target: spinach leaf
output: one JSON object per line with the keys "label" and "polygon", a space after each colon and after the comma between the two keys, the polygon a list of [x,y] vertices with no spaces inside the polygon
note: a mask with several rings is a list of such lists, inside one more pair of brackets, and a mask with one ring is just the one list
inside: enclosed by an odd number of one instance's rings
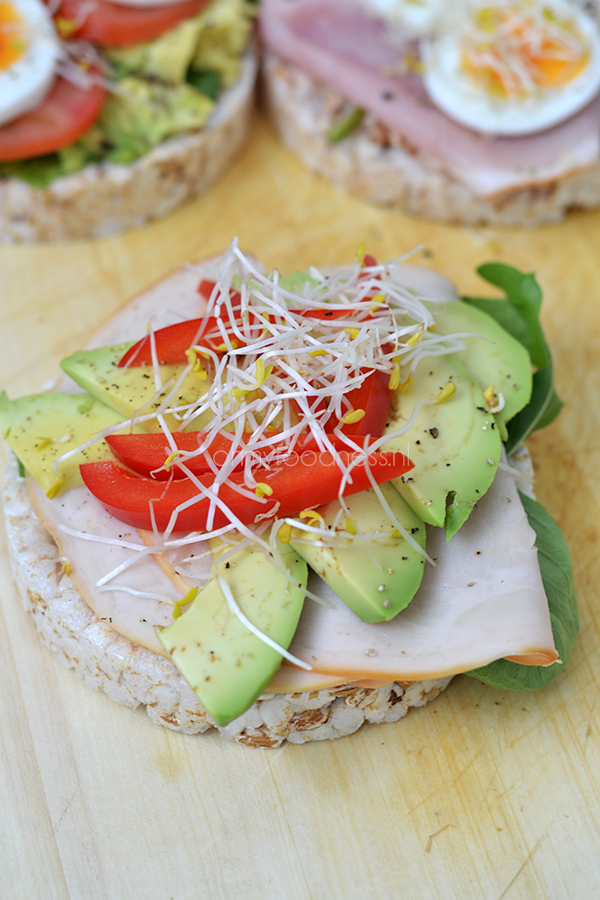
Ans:
{"label": "spinach leaf", "polygon": [[216,102],[221,89],[221,75],[217,72],[206,70],[199,70],[190,68],[187,72],[186,77],[186,81],[200,92],[204,94]]}
{"label": "spinach leaf", "polygon": [[532,394],[528,405],[522,410],[507,424],[508,436],[505,445],[507,454],[511,451],[529,436],[532,431],[547,426],[558,414],[563,405],[553,389],[553,370],[552,363],[534,372]]}
{"label": "spinach leaf", "polygon": [[534,374],[532,396],[529,404],[508,423],[508,437],[506,441],[506,449],[508,454],[534,430],[548,425],[558,414],[563,404],[555,393],[552,360],[539,321],[542,293],[534,275],[523,273],[512,267],[497,262],[480,266],[477,271],[488,282],[502,289],[505,293],[505,299],[495,300],[463,296],[463,301],[481,310],[489,315],[525,346],[537,370]]}
{"label": "spinach leaf", "polygon": [[522,665],[502,659],[466,673],[464,673],[496,688],[523,691],[535,690],[548,684],[564,671],[564,666],[570,657],[577,635],[579,623],[571,558],[565,539],[559,527],[543,506],[520,492],[521,498],[530,524],[536,533],[536,545],[542,578],[548,601],[553,634],[560,662],[547,667]]}
{"label": "spinach leaf", "polygon": [[0,177],[15,177],[41,189],[45,188],[57,178],[65,173],[58,153],[53,153],[46,156],[39,157],[0,164]]}

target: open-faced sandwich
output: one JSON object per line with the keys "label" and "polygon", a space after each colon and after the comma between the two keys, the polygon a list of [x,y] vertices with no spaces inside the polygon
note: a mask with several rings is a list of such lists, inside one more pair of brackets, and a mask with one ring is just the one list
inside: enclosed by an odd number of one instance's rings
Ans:
{"label": "open-faced sandwich", "polygon": [[504,300],[459,299],[452,284],[439,274],[401,261],[379,264],[359,247],[356,263],[333,270],[266,274],[233,243],[221,259],[181,268],[131,302],[96,337],[92,345],[62,360],[63,378],[51,392],[0,402],[0,431],[12,449],[4,496],[9,548],[19,589],[46,643],[89,684],[132,708],[143,703],[153,721],[190,734],[216,726],[227,737],[256,747],[339,737],[367,722],[391,722],[437,695],[457,673],[466,673],[499,688],[526,690],[544,686],[564,670],[578,628],[568,549],[556,524],[531,496],[531,472],[519,446],[532,429],[547,424],[558,411],[550,356],[539,325],[540,292],[534,277],[495,263],[482,268],[481,275],[507,292]]}
{"label": "open-faced sandwich", "polygon": [[559,219],[571,208],[594,208],[600,204],[600,32],[593,12],[597,4],[558,0],[418,0],[262,0],[261,33],[267,49],[263,77],[271,115],[285,143],[309,166],[343,188],[368,200],[451,223],[533,225]]}
{"label": "open-faced sandwich", "polygon": [[222,173],[242,149],[250,128],[256,69],[256,51],[251,37],[256,6],[246,0],[51,0],[1,0],[0,5],[0,241],[58,240],[102,236],[158,218],[202,191]]}

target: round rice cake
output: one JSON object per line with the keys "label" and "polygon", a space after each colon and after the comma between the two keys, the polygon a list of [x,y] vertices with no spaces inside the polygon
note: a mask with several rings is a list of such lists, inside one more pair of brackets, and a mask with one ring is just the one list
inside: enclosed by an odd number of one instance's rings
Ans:
{"label": "round rice cake", "polygon": [[46,242],[105,237],[163,216],[208,188],[233,162],[241,152],[248,138],[253,115],[257,59],[257,48],[253,44],[244,55],[240,79],[222,95],[203,129],[178,136],[161,143],[144,156],[127,165],[105,162],[89,165],[77,173],[59,177],[43,190],[16,178],[0,178],[0,240],[9,243]]}
{"label": "round rice cake", "polygon": [[[143,706],[153,722],[186,734],[198,734],[217,727],[173,664],[165,658],[128,640],[95,615],[75,588],[62,563],[56,543],[35,514],[28,492],[26,478],[20,477],[16,458],[12,454],[6,472],[3,499],[9,557],[18,591],[44,642],[64,665],[72,669],[89,686],[105,693],[115,701],[131,708]],[[393,722],[403,717],[411,707],[423,706],[446,688],[452,676],[420,682],[396,683],[375,689],[344,684],[331,689],[290,694],[265,693],[241,716],[218,730],[224,738],[254,747],[279,747],[285,740],[295,743],[339,738],[354,732],[365,723]]]}
{"label": "round rice cake", "polygon": [[341,189],[373,203],[399,208],[407,212],[451,224],[513,226],[534,226],[559,220],[571,209],[592,209],[600,206],[600,163],[588,170],[538,186],[515,189],[489,199],[480,198],[468,187],[422,157],[418,150],[367,113],[356,129],[343,140],[332,143],[327,137],[329,130],[352,106],[343,96],[294,65],[284,61],[271,53],[265,53],[262,78],[269,114],[284,144],[298,156],[308,168],[326,177]]}

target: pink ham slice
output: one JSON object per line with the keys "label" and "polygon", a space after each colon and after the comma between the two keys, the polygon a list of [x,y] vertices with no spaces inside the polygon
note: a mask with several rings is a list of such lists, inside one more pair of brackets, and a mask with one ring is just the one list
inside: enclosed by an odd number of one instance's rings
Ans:
{"label": "pink ham slice", "polygon": [[546,131],[522,137],[494,138],[474,132],[450,120],[429,101],[420,78],[413,74],[390,74],[400,64],[401,52],[386,37],[385,25],[366,13],[356,0],[262,0],[261,30],[264,41],[272,52],[333,87],[358,106],[367,109],[393,131],[399,133],[434,167],[440,168],[468,187],[479,197],[488,198],[519,188],[546,183],[594,166],[600,157],[600,96],[572,118]]}

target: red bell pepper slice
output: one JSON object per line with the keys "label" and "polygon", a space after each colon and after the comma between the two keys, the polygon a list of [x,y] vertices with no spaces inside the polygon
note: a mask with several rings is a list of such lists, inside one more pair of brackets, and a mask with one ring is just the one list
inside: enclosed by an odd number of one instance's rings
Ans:
{"label": "red bell pepper slice", "polygon": [[205,279],[200,281],[197,290],[197,292],[203,296],[206,300],[210,299],[212,292],[216,286],[216,282]]}
{"label": "red bell pepper slice", "polygon": [[[375,370],[367,375],[361,386],[350,391],[345,395],[352,410],[364,410],[365,414],[358,422],[340,424],[339,420],[333,417],[328,420],[324,426],[324,430],[331,438],[333,430],[339,426],[342,433],[352,438],[356,438],[369,436],[373,440],[382,437],[388,417],[392,391],[389,386],[391,373]],[[322,398],[313,408],[313,412],[325,411],[327,407],[326,399]],[[298,415],[302,418],[303,412],[297,401],[292,401]]]}
{"label": "red bell pepper slice", "polygon": [[383,435],[389,412],[390,401],[392,392],[390,388],[390,373],[378,370],[374,370],[364,381],[362,385],[354,390],[349,392],[346,396],[353,410],[363,409],[365,413],[363,418],[356,422],[342,425],[341,431],[350,437],[370,436],[374,440]]}
{"label": "red bell pepper slice", "polygon": [[292,310],[296,313],[305,318],[313,318],[318,320],[337,319],[357,314],[358,310],[352,307],[345,309],[329,309],[325,308],[305,309],[300,311]]}
{"label": "red bell pepper slice", "polygon": [[[212,293],[216,286],[216,282],[210,280],[204,279],[200,281],[196,291],[207,300],[210,300]],[[234,310],[240,309],[241,304],[241,295],[238,291],[230,290],[230,297],[231,305]]]}
{"label": "red bell pepper slice", "polygon": [[[141,433],[134,434],[108,435],[106,439],[116,459],[138,474],[158,480],[187,477],[174,459],[169,471],[163,468],[166,460],[172,453],[166,438],[162,433]],[[224,464],[226,457],[232,446],[232,440],[217,433],[212,439],[210,445],[205,452],[182,460],[186,467],[195,474],[204,474],[212,471],[209,460],[219,468]],[[172,433],[172,438],[178,449],[187,452],[197,451],[205,436],[202,432]],[[308,436],[296,442],[292,453],[320,452],[316,441]],[[274,445],[252,451],[262,458],[279,452],[283,449]],[[349,451],[348,445],[336,436],[330,435],[329,439],[337,451]],[[243,434],[242,443],[246,445],[253,435]],[[236,464],[236,469],[242,469],[245,463],[243,459]]]}
{"label": "red bell pepper slice", "polygon": [[[203,321],[202,317],[191,319],[154,331],[154,337],[157,357],[159,364],[186,361],[186,351],[196,344],[200,343],[211,348],[216,352],[223,352],[223,337],[218,327],[216,317],[212,316]],[[120,367],[147,365],[152,364],[151,336],[147,335],[127,350],[117,365]],[[197,289],[206,299],[210,298],[215,282],[202,280]],[[236,291],[232,291],[230,296],[233,311],[240,309],[241,295]],[[241,346],[240,339],[233,335],[231,339],[237,346]],[[227,319],[223,319],[224,323],[227,329]]]}
{"label": "red bell pepper slice", "polygon": [[[157,359],[160,364],[186,360],[186,351],[195,344],[201,343],[216,351],[219,346],[223,344],[223,337],[218,329],[215,317],[209,317],[204,324],[201,318],[187,320],[155,331],[154,336]],[[118,367],[152,365],[152,350],[151,337],[147,335],[127,350],[119,362]]]}
{"label": "red bell pepper slice", "polygon": [[[191,479],[174,480],[165,484],[131,474],[111,461],[86,463],[79,466],[83,480],[91,492],[113,516],[131,526],[151,530],[154,522],[159,530],[166,531],[176,507],[197,497],[196,502],[177,513],[175,531],[206,531],[211,500],[202,495]],[[229,486],[221,485],[219,496],[234,516],[246,525],[256,524],[256,517],[269,513],[276,517],[292,516],[305,509],[331,502],[339,496],[343,474],[330,453],[315,453],[314,460],[309,461],[306,454],[295,456],[291,464],[283,464],[260,476],[261,482],[269,486],[274,493],[262,500],[242,496]],[[367,464],[376,483],[384,483],[409,471],[414,466],[402,453],[371,453]],[[372,487],[364,460],[355,465],[352,471],[352,482],[344,486],[343,495],[348,496]],[[231,523],[228,516],[217,506],[211,526],[218,529]],[[244,485],[244,473],[232,473],[230,481],[240,486]],[[208,489],[214,482],[214,477],[206,475],[197,479]],[[347,461],[352,462],[360,454],[348,454]]]}

